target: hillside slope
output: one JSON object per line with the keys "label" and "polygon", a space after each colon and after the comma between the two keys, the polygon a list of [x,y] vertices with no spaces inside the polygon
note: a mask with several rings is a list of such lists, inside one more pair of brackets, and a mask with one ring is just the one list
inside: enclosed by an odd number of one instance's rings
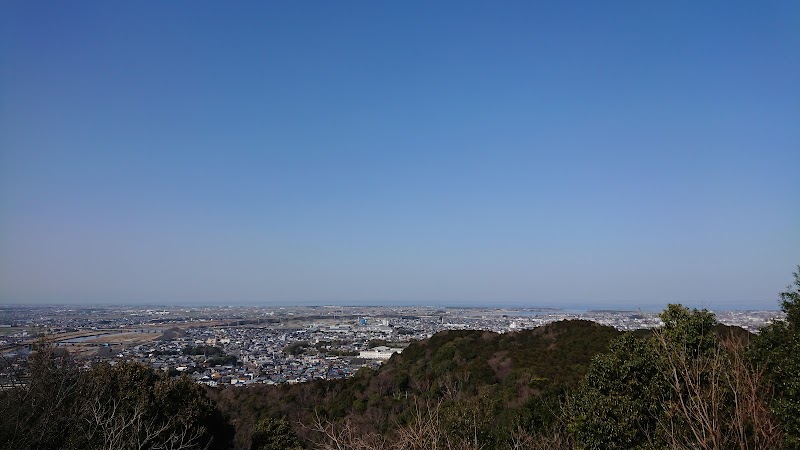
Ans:
{"label": "hillside slope", "polygon": [[[287,417],[292,424],[307,423],[317,416],[332,420],[345,420],[361,433],[377,432],[385,435],[397,426],[408,422],[418,401],[435,402],[455,415],[467,413],[484,418],[479,432],[493,434],[518,422],[548,424],[564,389],[575,387],[585,374],[593,356],[606,350],[610,341],[622,333],[613,328],[587,321],[573,320],[552,323],[535,329],[503,334],[472,330],[447,331],[439,333],[427,340],[414,342],[400,354],[394,356],[378,370],[361,369],[353,378],[337,381],[323,381],[294,385],[218,389],[210,392],[224,413],[233,420],[237,428],[237,448],[246,448],[255,423],[261,416]],[[298,434],[309,436],[309,430],[297,426]]]}

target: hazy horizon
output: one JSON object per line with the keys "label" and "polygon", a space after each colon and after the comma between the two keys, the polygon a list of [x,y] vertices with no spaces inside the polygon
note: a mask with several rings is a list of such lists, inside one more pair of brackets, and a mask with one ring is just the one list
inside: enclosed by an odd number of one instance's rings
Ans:
{"label": "hazy horizon", "polygon": [[800,36],[800,2],[552,3],[253,3],[175,2],[141,3],[7,1],[0,10],[0,303],[107,302],[200,302],[480,304],[615,304],[657,309],[668,303],[742,305],[742,309],[778,309],[778,296],[800,262]]}
{"label": "hazy horizon", "polygon": [[[338,301],[330,302],[281,302],[249,301],[229,302],[155,301],[121,302],[105,301],[83,302],[77,300],[69,302],[0,302],[1,307],[107,307],[111,308],[120,307],[142,308],[147,307],[180,308],[248,308],[252,307],[277,308],[303,307],[310,308],[364,307],[411,308],[464,308],[518,310],[546,310],[573,311],[607,310],[657,312],[664,310],[670,302],[664,303],[646,301],[642,302],[624,303],[609,301],[529,302],[483,302],[465,303],[456,301],[448,302],[413,302],[393,301],[371,302],[367,301],[357,302]],[[706,309],[713,311],[741,311],[754,310],[776,311],[780,310],[780,302],[776,300],[773,304],[758,302],[721,302],[714,304],[706,302],[690,302],[681,304],[689,308]]]}

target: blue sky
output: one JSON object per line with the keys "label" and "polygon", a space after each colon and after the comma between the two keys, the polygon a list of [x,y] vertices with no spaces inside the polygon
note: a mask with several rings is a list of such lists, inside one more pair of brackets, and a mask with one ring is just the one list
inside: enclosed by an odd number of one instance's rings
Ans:
{"label": "blue sky", "polygon": [[797,2],[379,2],[55,2],[9,1],[0,4],[0,302],[457,304],[578,305],[660,308],[669,301],[708,307],[772,308],[800,258],[800,6]]}

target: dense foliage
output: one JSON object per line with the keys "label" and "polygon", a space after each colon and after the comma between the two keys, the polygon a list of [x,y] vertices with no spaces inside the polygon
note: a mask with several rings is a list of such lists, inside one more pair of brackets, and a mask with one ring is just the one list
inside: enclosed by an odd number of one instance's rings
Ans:
{"label": "dense foliage", "polygon": [[752,352],[754,359],[775,391],[774,399],[771,404],[772,410],[780,420],[787,448],[800,448],[800,265],[794,275],[794,282],[781,294],[782,308],[787,315],[787,321],[777,321],[763,328],[754,341]]}
{"label": "dense foliage", "polygon": [[557,421],[561,403],[568,390],[577,387],[595,355],[606,350],[609,343],[621,333],[613,328],[586,321],[562,321],[531,330],[501,334],[486,331],[464,330],[442,332],[425,341],[412,342],[401,354],[394,355],[380,370],[361,369],[352,379],[277,386],[250,386],[244,389],[228,388],[214,390],[210,394],[237,427],[236,447],[246,449],[258,419],[262,417],[285,418],[294,425],[295,432],[308,440],[321,440],[320,425],[336,425],[357,436],[377,435],[390,438],[419,419],[418,414],[436,408],[438,426],[452,436],[472,436],[490,447],[501,448],[518,428],[537,430],[552,426]]}
{"label": "dense foliage", "polygon": [[269,417],[264,417],[258,424],[251,438],[251,450],[302,450],[302,446],[298,437],[292,430],[288,422],[284,419],[276,419]]}
{"label": "dense foliage", "polygon": [[40,346],[30,359],[30,376],[14,388],[0,393],[0,448],[17,449],[121,449],[228,449],[232,436],[232,430],[206,395],[204,389],[187,377],[171,378],[138,363],[100,364],[87,371],[80,371],[68,356],[46,346]]}
{"label": "dense foliage", "polygon": [[689,310],[678,305],[671,305],[660,315],[665,325],[646,338],[637,339],[627,334],[613,343],[608,354],[597,357],[570,405],[564,412],[577,447],[589,449],[640,449],[685,448],[720,449],[735,448],[775,448],[781,443],[778,422],[769,410],[770,388],[754,365],[745,358],[745,341],[733,334],[718,335],[715,317],[707,311]]}

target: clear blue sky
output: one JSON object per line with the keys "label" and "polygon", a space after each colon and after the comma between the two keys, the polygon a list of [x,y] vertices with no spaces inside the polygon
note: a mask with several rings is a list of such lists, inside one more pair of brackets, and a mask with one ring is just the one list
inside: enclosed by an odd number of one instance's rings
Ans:
{"label": "clear blue sky", "polygon": [[773,308],[800,260],[800,5],[794,1],[744,2],[463,2],[222,2],[212,1],[92,2],[26,1],[0,3],[0,302],[294,303],[528,304],[662,307],[667,301],[712,307]]}

